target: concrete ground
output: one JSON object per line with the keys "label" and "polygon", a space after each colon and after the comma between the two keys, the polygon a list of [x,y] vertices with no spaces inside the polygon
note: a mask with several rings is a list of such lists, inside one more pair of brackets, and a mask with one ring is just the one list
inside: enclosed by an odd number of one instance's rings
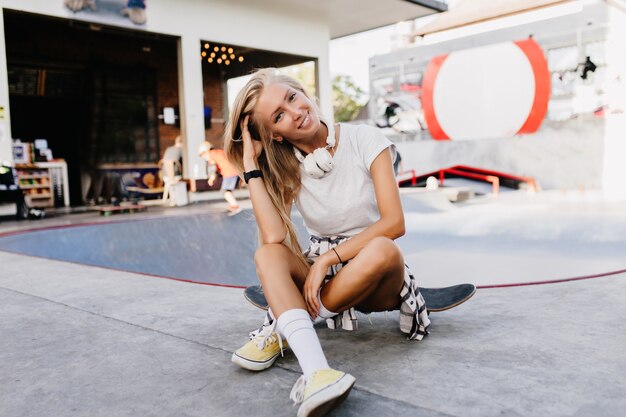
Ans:
{"label": "concrete ground", "polygon": [[[258,326],[262,314],[243,300],[242,289],[193,284],[111,269],[0,251],[0,416],[294,416],[296,412],[287,396],[300,371],[294,356],[289,352],[271,369],[261,373],[249,373],[229,363],[232,352],[244,342],[247,332]],[[332,416],[619,416],[626,407],[626,304],[626,272],[605,277],[554,284],[480,289],[472,300],[450,311],[432,314],[431,334],[421,342],[408,342],[397,328],[397,313],[360,315],[359,332],[332,331],[318,326],[318,332],[331,366],[351,373],[358,379],[351,396]],[[423,205],[407,208],[407,230],[423,229],[433,247],[445,254],[444,242],[435,238],[455,235],[468,247],[465,253],[459,245],[451,249],[463,258],[441,259],[433,249],[426,259],[437,258],[430,264],[418,258],[428,275],[436,274],[439,264],[443,275],[466,271],[498,271],[483,284],[514,282],[501,274],[512,270],[514,276],[526,264],[533,264],[527,280],[550,278],[550,273],[563,269],[570,278],[589,260],[597,273],[626,268],[619,262],[626,240],[624,207],[585,197],[550,196],[532,200],[515,196],[483,205],[471,204],[450,208],[438,201],[425,210]],[[0,222],[0,233],[36,227],[103,220],[87,213],[24,223]],[[219,213],[221,205],[198,204],[180,209],[150,210],[148,216],[194,214],[205,210]],[[487,259],[478,246],[481,241],[503,242],[501,250]],[[424,243],[416,236],[404,245],[411,251],[407,258],[420,256]],[[540,253],[550,250],[561,255],[552,266]],[[455,259],[463,260],[453,271]]]}

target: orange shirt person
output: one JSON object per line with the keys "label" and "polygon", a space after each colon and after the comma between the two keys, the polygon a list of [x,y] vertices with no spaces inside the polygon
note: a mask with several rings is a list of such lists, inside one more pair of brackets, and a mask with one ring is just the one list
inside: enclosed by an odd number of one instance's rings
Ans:
{"label": "orange shirt person", "polygon": [[[210,166],[217,167],[222,175],[223,178],[220,190],[223,192],[224,198],[228,204],[229,215],[231,216],[240,213],[241,209],[232,191],[237,187],[239,179],[239,172],[228,160],[225,155],[224,150],[220,149],[215,149],[210,142],[206,141],[199,146],[198,151],[199,155],[205,159]],[[208,184],[212,187],[217,177],[217,173],[214,169],[208,180]]]}

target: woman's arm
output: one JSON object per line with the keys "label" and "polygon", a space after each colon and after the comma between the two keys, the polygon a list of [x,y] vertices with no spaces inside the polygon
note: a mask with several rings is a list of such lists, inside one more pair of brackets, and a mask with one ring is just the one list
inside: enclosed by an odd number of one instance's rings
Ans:
{"label": "woman's arm", "polygon": [[[377,204],[380,214],[380,219],[350,239],[335,248],[343,262],[354,258],[369,241],[376,237],[382,236],[394,239],[404,236],[405,230],[404,216],[398,188],[393,171],[393,166],[390,151],[388,150],[380,153],[372,163],[370,170],[373,180]],[[339,262],[333,251],[327,254],[326,261],[333,265]]]}
{"label": "woman's arm", "polygon": [[[254,213],[261,235],[261,239],[264,244],[275,243],[282,243],[285,239],[287,235],[287,229],[276,208],[270,198],[262,178],[253,178],[249,180],[248,187]],[[252,164],[250,167],[245,167],[246,171],[250,171],[256,169]],[[291,205],[290,203],[287,208],[287,213],[290,213]]]}
{"label": "woman's arm", "polygon": [[[287,228],[272,201],[265,186],[263,178],[253,178],[249,180],[248,187],[254,213],[260,232],[262,242],[266,244],[273,243],[282,243],[285,239],[287,235]],[[243,154],[243,164],[245,172],[247,172],[258,169],[258,158],[262,151],[262,142],[252,139],[247,127],[249,116],[246,116],[242,124]],[[287,208],[287,213],[290,213],[291,203]]]}

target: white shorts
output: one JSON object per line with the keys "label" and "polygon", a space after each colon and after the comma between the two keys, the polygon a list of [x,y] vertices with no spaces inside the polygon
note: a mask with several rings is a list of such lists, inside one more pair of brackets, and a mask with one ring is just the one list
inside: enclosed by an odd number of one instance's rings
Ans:
{"label": "white shorts", "polygon": [[238,184],[239,176],[232,176],[228,177],[223,177],[221,186],[220,190],[223,191],[230,191],[234,190],[237,186]]}

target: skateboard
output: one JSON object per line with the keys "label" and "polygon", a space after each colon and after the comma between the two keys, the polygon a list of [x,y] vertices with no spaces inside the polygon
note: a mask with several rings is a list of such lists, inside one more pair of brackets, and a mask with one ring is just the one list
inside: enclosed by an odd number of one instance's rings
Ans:
{"label": "skateboard", "polygon": [[[466,283],[440,288],[419,288],[424,299],[429,312],[440,312],[450,309],[463,303],[469,299],[475,294],[476,288],[473,284]],[[244,296],[246,300],[256,307],[264,310],[268,310],[268,304],[265,298],[261,285],[253,285],[244,289]]]}

